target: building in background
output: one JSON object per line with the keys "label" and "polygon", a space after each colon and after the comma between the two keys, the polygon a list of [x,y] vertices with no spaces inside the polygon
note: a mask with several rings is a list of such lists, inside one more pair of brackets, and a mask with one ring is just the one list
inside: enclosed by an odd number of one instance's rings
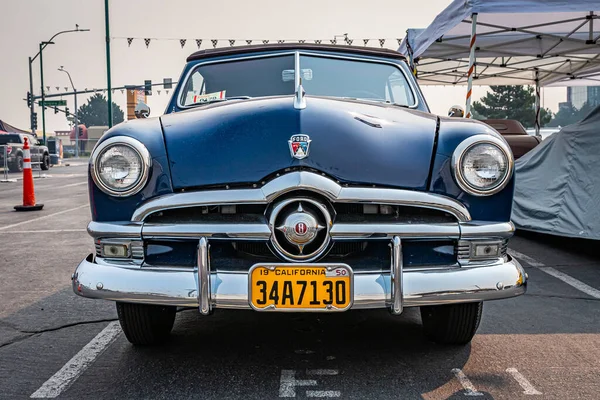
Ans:
{"label": "building in background", "polygon": [[579,109],[587,102],[593,107],[600,105],[600,86],[591,86],[587,87],[567,87],[567,102],[571,104],[575,108]]}

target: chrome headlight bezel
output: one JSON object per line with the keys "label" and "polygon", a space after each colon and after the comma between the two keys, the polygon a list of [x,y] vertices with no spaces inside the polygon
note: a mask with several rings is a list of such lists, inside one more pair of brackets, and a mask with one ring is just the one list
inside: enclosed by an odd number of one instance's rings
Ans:
{"label": "chrome headlight bezel", "polygon": [[[503,139],[487,134],[481,134],[472,136],[462,141],[455,150],[452,157],[452,168],[455,179],[459,187],[465,192],[475,196],[487,196],[495,194],[504,189],[513,175],[514,165],[514,158],[511,149]],[[500,150],[506,158],[507,166],[506,174],[494,185],[488,188],[483,188],[472,185],[463,175],[463,161],[466,154],[476,146],[481,144],[485,144],[493,146]]]}
{"label": "chrome headlight bezel", "polygon": [[[139,141],[133,138],[124,136],[115,136],[104,141],[95,147],[90,158],[91,177],[98,188],[105,193],[117,197],[125,197],[134,195],[140,192],[147,183],[152,160],[149,152],[145,146]],[[138,155],[142,164],[142,169],[140,175],[134,184],[122,190],[118,190],[110,187],[102,180],[99,174],[99,168],[98,164],[103,154],[114,146],[123,146],[128,147]]]}

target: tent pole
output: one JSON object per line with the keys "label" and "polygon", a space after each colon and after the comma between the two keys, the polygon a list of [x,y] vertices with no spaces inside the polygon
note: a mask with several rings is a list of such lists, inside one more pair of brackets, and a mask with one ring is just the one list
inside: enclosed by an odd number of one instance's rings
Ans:
{"label": "tent pole", "polygon": [[466,101],[466,118],[471,118],[472,87],[475,64],[475,53],[476,35],[477,17],[477,13],[473,13],[471,17],[472,17],[472,28],[470,46],[470,53],[469,62],[468,79]]}
{"label": "tent pole", "polygon": [[535,83],[536,85],[535,90],[536,94],[535,99],[535,130],[536,136],[540,137],[541,121],[541,90],[539,78],[539,70],[536,69],[535,74]]}

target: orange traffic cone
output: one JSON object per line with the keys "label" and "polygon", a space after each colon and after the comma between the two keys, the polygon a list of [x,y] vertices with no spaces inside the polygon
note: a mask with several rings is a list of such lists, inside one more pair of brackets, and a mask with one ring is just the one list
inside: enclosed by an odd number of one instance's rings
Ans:
{"label": "orange traffic cone", "polygon": [[33,176],[32,172],[31,163],[30,147],[27,138],[24,138],[23,155],[23,204],[13,207],[17,211],[34,211],[43,209],[43,204],[36,204],[35,199]]}

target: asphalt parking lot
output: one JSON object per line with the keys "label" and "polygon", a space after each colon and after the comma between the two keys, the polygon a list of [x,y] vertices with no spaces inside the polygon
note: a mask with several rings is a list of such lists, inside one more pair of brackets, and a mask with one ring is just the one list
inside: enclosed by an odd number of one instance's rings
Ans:
{"label": "asphalt parking lot", "polygon": [[441,399],[452,398],[509,399],[528,398],[553,399],[597,399],[600,388],[600,260],[590,244],[529,235],[514,238],[509,248],[524,265],[530,277],[528,293],[520,298],[486,303],[481,328],[471,344],[464,347],[439,346],[422,337],[418,309],[408,309],[401,317],[392,317],[386,312],[350,312],[339,314],[266,314],[217,310],[211,317],[203,317],[195,310],[179,311],[171,340],[162,347],[134,347],[128,343],[117,324],[114,304],[75,297],[70,288],[70,277],[78,262],[92,251],[93,244],[85,229],[90,217],[87,194],[85,161],[68,167],[52,168],[45,178],[35,179],[37,201],[45,204],[43,212],[15,213],[11,208],[21,201],[21,183],[0,183],[0,386],[0,399],[40,397],[113,399],[144,398],[229,398],[252,399],[325,397],[383,399]]}

